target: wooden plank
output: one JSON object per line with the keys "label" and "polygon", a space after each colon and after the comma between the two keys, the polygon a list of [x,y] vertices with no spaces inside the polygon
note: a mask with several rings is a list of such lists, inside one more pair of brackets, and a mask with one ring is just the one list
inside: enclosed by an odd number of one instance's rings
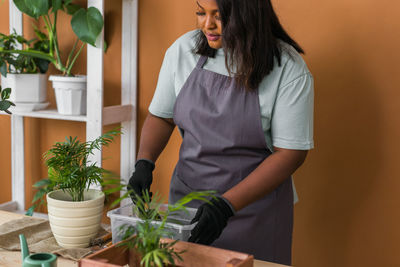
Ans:
{"label": "wooden plank", "polygon": [[52,119],[62,120],[73,121],[78,121],[83,122],[87,121],[87,119],[86,115],[65,115],[61,114],[55,109],[49,109],[49,110],[29,111],[31,112],[21,111],[13,111],[13,115],[17,115],[27,117],[37,118]]}
{"label": "wooden plank", "polygon": [[[104,31],[102,31],[96,42],[96,47],[87,44],[87,112],[86,135],[86,141],[92,141],[102,134],[102,115],[103,107],[104,71],[103,64],[104,66],[103,37]],[[104,17],[104,0],[88,0],[88,7],[96,7]],[[101,168],[102,162],[102,150],[97,150],[89,158],[90,162],[94,163]],[[100,185],[95,185],[90,188],[100,188]]]}
{"label": "wooden plank", "polygon": [[133,106],[129,104],[129,105],[110,106],[106,107],[103,108],[103,125],[107,125],[124,122],[132,120],[131,119]]}
{"label": "wooden plank", "polygon": [[[122,52],[121,67],[123,70],[121,74],[121,105],[132,105],[131,116],[131,121],[123,122],[121,126],[124,134],[121,137],[121,149],[120,172],[121,180],[127,183],[133,171],[136,158],[136,145],[137,123],[137,68],[138,46],[138,0],[123,0],[122,5]],[[120,205],[124,205],[127,200],[125,200]],[[121,195],[123,195],[124,191],[121,191]]]}
{"label": "wooden plank", "polygon": [[[181,255],[185,263],[177,262],[177,266],[188,266],[193,267],[200,266],[202,267],[207,266],[211,266],[215,267],[220,266],[243,267],[282,267],[286,266],[267,262],[254,260],[253,256],[243,253],[220,249],[208,246],[206,246],[185,242],[179,242],[174,245],[175,250],[186,252]],[[124,246],[119,246],[115,244],[111,246],[88,256],[80,262],[80,267],[108,267],[123,266],[128,262],[138,262],[137,256],[134,250],[130,250],[129,256],[128,251],[124,250]],[[133,264],[129,266],[139,266],[137,265]],[[169,242],[173,240],[165,239]]]}
{"label": "wooden plank", "polygon": [[[17,209],[24,209],[25,203],[25,196],[24,188],[25,190],[24,167],[24,134],[23,117],[12,116],[11,121],[11,147],[12,153],[11,157],[12,165],[12,201],[17,202]],[[23,21],[22,14],[16,7],[13,2],[13,0],[9,0],[9,24],[10,34],[14,32],[21,35],[23,34]],[[18,47],[19,48],[23,47],[20,44]]]}
{"label": "wooden plank", "polygon": [[18,206],[17,207],[18,210],[25,210],[25,181],[24,148],[24,120],[22,116],[12,115],[11,118],[11,140],[12,174],[12,201],[16,202]]}
{"label": "wooden plank", "polygon": [[[20,35],[23,35],[23,19],[22,14],[17,8],[14,4],[13,0],[9,0],[9,26],[10,34],[14,32],[14,29],[16,33]],[[23,46],[19,45],[17,46],[20,48]]]}
{"label": "wooden plank", "polygon": [[114,267],[123,266],[129,263],[129,254],[127,249],[123,246],[119,247],[113,246],[112,249],[107,248],[94,253],[88,256],[80,261],[79,266],[86,267],[96,266],[97,267]]}

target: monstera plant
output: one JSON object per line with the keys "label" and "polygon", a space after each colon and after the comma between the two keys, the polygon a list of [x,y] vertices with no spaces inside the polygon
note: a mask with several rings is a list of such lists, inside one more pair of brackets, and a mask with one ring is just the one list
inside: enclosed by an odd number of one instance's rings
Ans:
{"label": "monstera plant", "polygon": [[[57,68],[63,75],[52,75],[48,78],[53,82],[53,87],[55,90],[56,100],[59,113],[67,115],[78,115],[86,113],[86,76],[82,75],[73,75],[72,69],[77,59],[81,54],[86,43],[96,47],[96,42],[102,31],[104,23],[102,13],[95,7],[84,8],[78,5],[71,0],[12,0],[17,8],[24,14],[43,22],[49,41],[49,52],[20,50],[10,50],[6,53],[15,53],[47,60]],[[58,18],[61,11],[71,16],[71,27],[76,36],[75,40],[69,51],[61,51],[59,43],[59,30]],[[62,24],[63,31],[66,24]]]}
{"label": "monstera plant", "polygon": [[[102,15],[98,9],[94,7],[90,7],[86,9],[76,4],[72,3],[72,0],[14,0],[13,2],[21,12],[37,20],[42,20],[45,26],[49,41],[49,52],[21,50],[9,50],[9,53],[17,53],[47,60],[51,62],[64,76],[73,76],[71,71],[85,44],[95,45],[97,38],[101,32],[104,24]],[[58,36],[57,21],[59,16],[59,12],[65,12],[72,16],[71,21],[71,27],[77,38],[75,42],[64,61],[62,60]]]}

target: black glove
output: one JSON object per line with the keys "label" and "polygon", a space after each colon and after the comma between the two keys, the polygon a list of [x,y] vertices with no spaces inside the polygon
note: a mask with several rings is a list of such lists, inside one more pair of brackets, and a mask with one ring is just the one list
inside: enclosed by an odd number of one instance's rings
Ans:
{"label": "black glove", "polygon": [[151,161],[141,159],[136,162],[135,166],[135,170],[129,180],[128,189],[134,190],[131,194],[131,198],[135,203],[135,194],[142,196],[142,192],[147,190],[149,192],[150,188],[153,179],[152,172],[154,170],[155,166]]}
{"label": "black glove", "polygon": [[198,223],[191,232],[191,235],[188,241],[201,244],[208,245],[215,241],[221,234],[223,230],[226,226],[229,218],[234,215],[234,213],[230,205],[228,205],[227,200],[217,197],[216,199],[212,199],[211,203],[207,203],[203,204],[199,207],[195,216],[191,223],[198,221]]}

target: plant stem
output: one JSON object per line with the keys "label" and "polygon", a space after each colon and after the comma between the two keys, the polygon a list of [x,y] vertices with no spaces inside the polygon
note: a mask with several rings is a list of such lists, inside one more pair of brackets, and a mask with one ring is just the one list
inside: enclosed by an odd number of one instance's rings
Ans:
{"label": "plant stem", "polygon": [[49,47],[50,45],[49,49],[50,49],[49,53],[52,57],[54,56],[53,51],[53,35],[51,29],[49,25],[49,23],[44,15],[43,17],[42,15],[42,18],[45,24],[45,27],[49,35]]}
{"label": "plant stem", "polygon": [[71,70],[77,58],[80,54],[81,53],[83,48],[85,44],[86,43],[82,43],[82,44],[78,51],[75,55],[69,66],[67,67],[66,74],[67,76],[71,76]]}
{"label": "plant stem", "polygon": [[27,51],[25,50],[2,50],[1,53],[14,54],[12,53],[18,54],[30,56],[47,60],[54,64],[56,64],[57,63],[55,59],[49,54],[40,51],[32,50]]}
{"label": "plant stem", "polygon": [[73,46],[73,47],[70,52],[68,58],[66,62],[66,66],[68,69],[69,63],[73,55],[73,51],[74,52],[79,41],[79,38],[77,38]]}
{"label": "plant stem", "polygon": [[[58,11],[54,13],[54,21],[52,29],[54,45],[55,50],[58,63],[59,63],[60,67],[65,68],[62,63],[60,55],[60,53],[58,45],[58,39],[56,26],[57,22],[57,17]],[[50,20],[50,16],[48,15],[47,15],[49,20]]]}

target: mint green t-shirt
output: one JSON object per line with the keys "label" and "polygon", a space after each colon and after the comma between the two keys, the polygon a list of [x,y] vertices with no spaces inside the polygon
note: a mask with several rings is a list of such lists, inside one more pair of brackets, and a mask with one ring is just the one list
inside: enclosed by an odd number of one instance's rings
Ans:
{"label": "mint green t-shirt", "polygon": [[[281,66],[276,65],[272,72],[263,79],[259,87],[260,114],[265,138],[269,149],[273,151],[273,146],[289,149],[309,150],[313,148],[313,78],[301,56],[290,46],[282,42],[283,47]],[[165,118],[172,118],[175,101],[183,85],[196,65],[200,57],[192,52],[195,42],[194,38],[198,30],[194,30],[185,34],[175,41],[167,51],[161,68],[155,93],[148,110],[153,115]],[[223,49],[219,49],[215,58],[209,58],[204,66],[205,69],[224,75],[229,76],[225,63],[225,57]]]}
{"label": "mint green t-shirt", "polygon": [[[273,152],[273,146],[287,149],[308,150],[313,148],[313,78],[304,61],[294,48],[281,41],[282,51],[281,65],[276,64],[273,70],[264,78],[259,86],[260,115],[264,134],[268,148]],[[172,118],[176,99],[182,87],[199,60],[200,55],[194,54],[195,38],[198,30],[193,30],[180,37],[167,49],[160,72],[156,89],[148,111],[155,116],[166,118]],[[225,63],[225,54],[223,49],[218,49],[215,58],[209,58],[204,66],[205,69],[224,75],[229,76]]]}

